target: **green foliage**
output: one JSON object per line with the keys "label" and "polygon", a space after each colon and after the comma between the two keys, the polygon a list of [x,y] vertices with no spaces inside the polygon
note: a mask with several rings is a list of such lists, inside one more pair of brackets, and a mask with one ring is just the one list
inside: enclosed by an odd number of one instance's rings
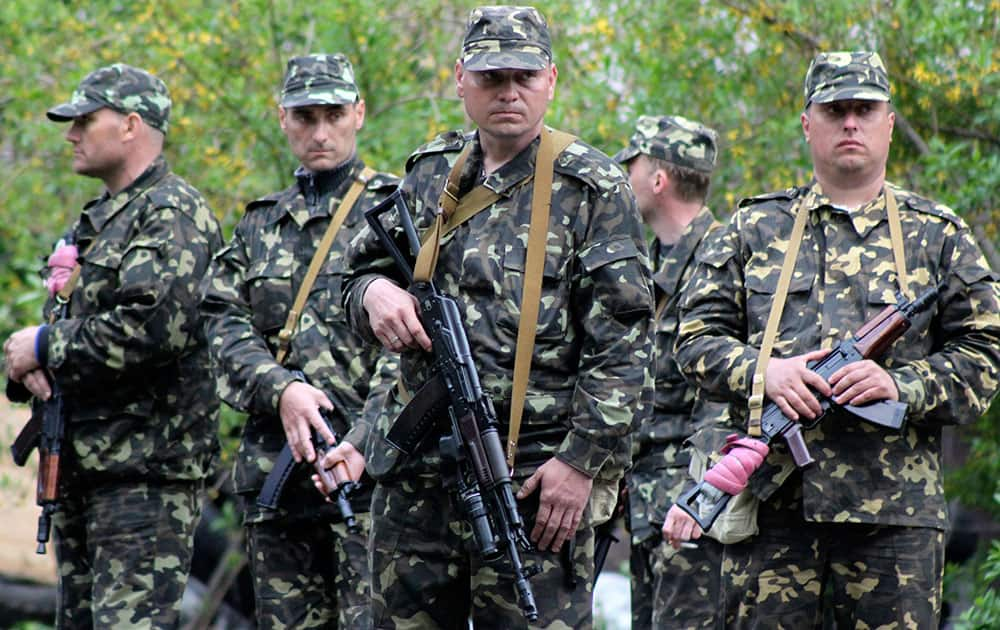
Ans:
{"label": "green foliage", "polygon": [[994,540],[985,562],[981,564],[975,580],[975,590],[976,594],[972,607],[965,611],[954,625],[957,630],[985,630],[1000,627],[1000,591],[996,588],[1000,582],[1000,541]]}

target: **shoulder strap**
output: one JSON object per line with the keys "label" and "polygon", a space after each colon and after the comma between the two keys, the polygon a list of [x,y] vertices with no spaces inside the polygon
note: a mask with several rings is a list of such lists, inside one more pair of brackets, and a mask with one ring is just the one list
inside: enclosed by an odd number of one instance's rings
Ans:
{"label": "shoulder strap", "polygon": [[760,350],[751,385],[751,395],[748,402],[749,407],[748,435],[758,438],[761,434],[761,420],[765,387],[764,378],[773,347],[796,260],[801,243],[807,218],[815,195],[811,190],[804,200],[797,201],[794,210],[795,220],[779,277],[778,284],[766,325]]}
{"label": "shoulder strap", "polygon": [[538,316],[551,202],[554,159],[576,139],[569,134],[544,127],[535,166],[532,205],[525,265],[525,272],[516,345],[507,451],[507,463],[509,468],[513,469],[515,455],[526,396],[527,384],[531,366]]}
{"label": "shoulder strap", "polygon": [[906,269],[901,225],[898,207],[894,194],[889,187],[885,185],[886,208],[891,242],[900,290],[906,298],[910,298],[908,273]]}
{"label": "shoulder strap", "polygon": [[354,204],[361,194],[366,184],[375,173],[372,169],[365,167],[352,183],[333,216],[323,237],[311,261],[303,281],[295,298],[293,305],[288,314],[285,325],[279,333],[278,338],[279,347],[275,358],[279,364],[283,364],[288,354],[291,339],[297,326],[300,315],[320,269],[339,230]]}

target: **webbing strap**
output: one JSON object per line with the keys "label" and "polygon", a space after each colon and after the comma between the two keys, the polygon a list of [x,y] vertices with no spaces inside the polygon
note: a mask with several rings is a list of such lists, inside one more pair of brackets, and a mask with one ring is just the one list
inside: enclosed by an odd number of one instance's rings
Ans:
{"label": "webbing strap", "polygon": [[770,358],[787,295],[788,290],[810,208],[815,196],[811,190],[804,200],[797,200],[794,208],[795,220],[779,277],[778,284],[766,325],[761,347],[751,385],[751,395],[748,402],[749,407],[748,435],[758,438],[761,434],[761,420],[765,387],[764,378],[768,362]]}
{"label": "webbing strap", "polygon": [[911,299],[909,288],[909,280],[906,268],[901,225],[898,207],[895,197],[891,190],[886,185],[885,190],[887,215],[891,242],[900,290],[906,299]]}
{"label": "webbing strap", "polygon": [[544,127],[535,164],[534,183],[522,295],[514,364],[511,405],[506,460],[509,468],[513,468],[525,402],[539,312],[551,202],[554,158],[575,140],[574,136]]}
{"label": "webbing strap", "polygon": [[279,364],[283,364],[288,355],[291,340],[297,327],[299,318],[304,307],[310,291],[338,232],[354,204],[363,191],[367,183],[376,172],[366,166],[356,178],[341,201],[329,224],[327,229],[312,259],[289,313],[284,326],[278,335],[279,348],[276,354],[276,359]]}
{"label": "webbing strap", "polygon": [[[74,266],[68,279],[61,289],[56,293],[55,300],[60,307],[65,307],[69,303],[71,295],[79,281],[82,270],[81,266],[78,261]],[[52,324],[56,321],[58,312],[66,309],[60,308],[55,308],[50,312],[49,319],[49,323]],[[85,256],[93,248],[97,241],[97,234],[92,241],[80,256],[81,257]]]}

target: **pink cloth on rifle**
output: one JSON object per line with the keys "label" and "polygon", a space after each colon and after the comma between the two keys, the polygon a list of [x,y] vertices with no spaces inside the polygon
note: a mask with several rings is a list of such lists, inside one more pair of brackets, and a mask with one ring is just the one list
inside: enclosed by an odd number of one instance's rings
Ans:
{"label": "pink cloth on rifle", "polygon": [[63,288],[70,277],[73,269],[77,263],[78,253],[78,248],[74,245],[62,245],[53,252],[48,259],[47,263],[50,271],[48,276],[44,282],[50,296],[54,296]]}
{"label": "pink cloth on rifle", "polygon": [[704,480],[720,490],[734,496],[740,493],[746,486],[750,475],[759,468],[769,451],[769,447],[761,441],[748,437],[740,437],[736,434],[727,435],[727,442],[720,451],[725,456],[705,473]]}

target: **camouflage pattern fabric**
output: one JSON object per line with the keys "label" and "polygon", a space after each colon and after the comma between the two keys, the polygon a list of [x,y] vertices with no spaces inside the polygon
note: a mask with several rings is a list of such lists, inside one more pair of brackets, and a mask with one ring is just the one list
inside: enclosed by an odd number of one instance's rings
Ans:
{"label": "camouflage pattern fabric", "polygon": [[717,132],[699,123],[680,116],[640,116],[628,146],[620,151],[613,157],[614,161],[623,164],[642,154],[703,173],[710,174],[715,168],[718,151],[717,145],[718,139]]}
{"label": "camouflage pattern fabric", "polygon": [[[300,168],[292,187],[250,203],[229,244],[216,256],[210,277],[205,280],[202,307],[218,373],[220,397],[230,405],[249,414],[235,462],[234,483],[237,493],[256,496],[287,438],[277,413],[281,392],[295,379],[290,370],[301,370],[310,384],[324,391],[335,407],[330,415],[335,432],[364,453],[369,427],[360,417],[373,383],[380,347],[367,343],[348,328],[341,306],[341,288],[346,267],[343,258],[346,247],[364,221],[363,212],[393,191],[398,179],[384,173],[373,176],[345,220],[316,279],[302,313],[284,365],[276,363],[277,338],[316,249],[340,201],[364,165],[357,157],[335,170],[314,174]],[[293,513],[322,502],[312,485],[306,465],[287,486],[280,505]],[[283,513],[257,509],[251,500],[246,517],[248,523],[276,517]],[[367,511],[370,495],[359,492],[353,502],[358,510]],[[320,508],[332,517],[336,511],[332,505]]]}
{"label": "camouflage pattern fabric", "polygon": [[[799,476],[802,518],[813,523],[851,523],[946,530],[948,522],[940,468],[941,426],[974,422],[987,409],[996,390],[1000,351],[1000,287],[965,223],[948,208],[888,184],[898,199],[911,298],[938,283],[942,289],[935,305],[917,316],[904,337],[890,348],[883,362],[909,409],[904,434],[872,427],[837,413],[802,435],[816,462]],[[895,300],[898,285],[886,219],[884,194],[851,212],[833,207],[815,182],[808,186],[743,200],[721,237],[702,254],[682,303],[676,359],[686,374],[714,395],[730,398],[738,427],[745,421],[751,378],[793,220],[789,208],[812,189],[816,195],[791,283],[772,356],[789,357],[837,343]],[[772,464],[788,460],[787,450],[779,443],[766,461]]]}
{"label": "camouflage pattern fabric", "polygon": [[632,547],[630,557],[632,630],[655,630],[663,628],[691,629],[715,627],[719,614],[721,593],[720,578],[723,553],[723,544],[704,536],[696,541],[697,549],[676,549],[661,539],[650,539]]}
{"label": "camouflage pattern fabric", "polygon": [[353,67],[344,54],[312,54],[292,58],[288,61],[280,101],[281,107],[290,108],[312,105],[328,105],[349,104],[357,102],[360,97],[355,81]]}
{"label": "camouflage pattern fabric", "polygon": [[[619,169],[605,156],[578,140],[568,147],[555,161],[550,222],[537,333],[514,478],[521,481],[552,455],[594,478],[597,485],[616,484],[630,460],[630,429],[640,404],[651,396],[649,320],[652,312],[651,285],[641,223],[628,184]],[[500,193],[501,199],[443,238],[435,279],[438,289],[457,298],[484,389],[496,403],[501,436],[506,435],[512,384],[514,351],[524,273],[525,246],[533,187],[530,182],[538,140],[486,178],[485,185]],[[459,185],[464,195],[477,181],[483,159],[476,135],[452,132],[419,149],[410,159],[402,188],[420,231],[430,225],[445,178],[466,141],[475,143]],[[369,473],[383,480],[394,491],[415,473],[441,474],[436,436],[432,434],[421,453],[405,459],[384,438],[403,405],[394,393],[380,413],[366,455]],[[367,231],[352,248],[349,266],[356,271],[345,296],[353,327],[372,338],[360,297],[375,274],[389,275],[404,285],[385,252]],[[403,354],[401,374],[409,391],[416,391],[429,374],[426,354],[409,350]],[[373,528],[379,532],[381,518],[394,522],[401,504],[388,514],[373,516]],[[495,597],[515,607],[505,594]],[[576,592],[589,600],[590,592]]]}
{"label": "camouflage pattern fabric", "polygon": [[[519,607],[511,574],[483,564],[474,547],[471,531],[459,511],[452,494],[443,489],[438,475],[422,475],[397,484],[377,484],[373,498],[371,547],[373,627],[383,629],[467,628],[470,617],[476,629],[520,629],[529,627]],[[572,563],[566,553],[522,552],[526,568],[540,567],[541,573],[529,579],[539,610],[539,618],[530,627],[564,630],[590,627],[592,623],[592,599],[594,532],[589,508],[574,538]],[[527,523],[534,522],[538,494],[518,505]],[[567,580],[575,580],[575,586],[570,586]]]}
{"label": "camouflage pattern fabric", "polygon": [[724,628],[824,628],[822,608],[829,605],[837,628],[937,628],[941,605],[944,564],[944,532],[934,528],[805,522],[801,514],[801,479],[794,478],[769,501],[762,504],[757,518],[762,533],[744,542],[724,547],[721,601],[725,602]]}
{"label": "camouflage pattern fabric", "polygon": [[890,87],[886,68],[878,52],[832,52],[818,54],[812,61],[806,75],[804,89],[805,105],[806,109],[812,102],[821,103],[851,99],[881,101],[890,101]]}
{"label": "camouflage pattern fabric", "polygon": [[[339,203],[365,165],[356,157],[334,170],[314,174],[301,168],[296,173],[296,183],[282,191],[250,203],[228,246],[216,256],[211,276],[206,279],[202,306],[219,376],[219,394],[230,406],[248,413],[234,467],[234,487],[245,499],[244,523],[262,542],[250,556],[252,573],[257,576],[258,600],[270,600],[268,593],[283,593],[284,601],[270,601],[261,612],[269,627],[298,627],[300,623],[324,624],[323,619],[349,618],[359,614],[353,597],[321,610],[307,610],[315,604],[349,596],[353,587],[368,595],[368,579],[365,547],[336,537],[341,516],[335,505],[323,501],[312,485],[309,465],[299,465],[283,489],[278,511],[257,507],[256,499],[286,439],[277,408],[283,388],[296,379],[289,370],[301,370],[310,384],[324,391],[335,407],[330,418],[337,434],[364,454],[370,425],[363,413],[367,397],[376,397],[392,383],[398,364],[393,360],[381,373],[376,369],[381,347],[368,344],[347,327],[341,303],[345,248],[364,221],[363,212],[394,190],[398,179],[385,173],[373,176],[347,216],[314,283],[293,336],[284,365],[276,363],[277,339],[315,252]],[[317,560],[306,562],[303,547],[326,559],[336,546],[338,553],[353,554],[339,564],[356,568],[358,573],[350,588]],[[371,487],[366,477],[349,498],[357,516],[370,511]],[[269,548],[285,530],[296,551],[283,547]],[[313,541],[292,531],[300,528],[324,536]],[[282,554],[294,554],[300,562],[288,565]]]}
{"label": "camouflage pattern fabric", "polygon": [[168,130],[171,102],[166,86],[159,78],[141,69],[120,62],[110,66],[99,68],[86,76],[72,95],[70,101],[54,107],[47,112],[47,117],[53,121],[64,122],[85,114],[107,107],[124,114],[137,112],[145,122],[164,133]]}
{"label": "camouflage pattern fabric", "polygon": [[[41,359],[56,379],[67,401],[69,444],[63,447],[61,466],[65,479],[86,484],[109,479],[164,480],[202,480],[208,474],[212,458],[218,450],[217,431],[218,402],[198,310],[199,284],[222,241],[220,227],[199,192],[171,172],[161,156],[124,191],[89,202],[69,235],[83,253],[81,277],[70,299],[68,316],[46,327],[47,353]],[[46,316],[56,303],[51,298],[45,306]]]}
{"label": "camouflage pattern fabric", "polygon": [[726,416],[727,404],[707,401],[697,397],[697,389],[686,383],[673,357],[673,348],[679,322],[677,308],[683,290],[694,267],[695,252],[720,231],[720,226],[706,207],[687,227],[676,244],[668,248],[655,239],[649,248],[657,273],[653,276],[657,305],[665,304],[655,326],[656,380],[653,413],[640,418],[633,436],[633,467],[627,474],[628,522],[631,535],[632,629],[668,627],[685,628],[711,627],[717,605],[718,581],[722,545],[705,538],[698,541],[699,548],[676,551],[661,540],[661,528],[670,505],[689,484],[688,467],[690,457],[682,445],[684,439],[696,431],[701,421],[713,423]]}
{"label": "camouflage pattern fabric", "polygon": [[351,534],[344,523],[331,523],[324,519],[303,518],[269,521],[251,524],[247,528],[247,551],[254,583],[256,624],[259,629],[302,628],[371,628],[371,604],[368,575],[367,543],[371,517],[366,513],[357,513],[357,519],[361,532]]}
{"label": "camouflage pattern fabric", "polygon": [[485,6],[471,10],[464,39],[461,61],[466,71],[481,71],[501,69],[515,69],[538,70],[545,69],[551,62],[552,56],[550,35],[546,21],[535,8],[524,6]]}
{"label": "camouflage pattern fabric", "polygon": [[67,630],[100,629],[156,629],[178,627],[182,596],[190,568],[195,527],[200,517],[202,483],[189,481],[156,483],[129,480],[68,485],[65,489],[63,507],[54,516],[55,546],[60,584],[56,626]]}

